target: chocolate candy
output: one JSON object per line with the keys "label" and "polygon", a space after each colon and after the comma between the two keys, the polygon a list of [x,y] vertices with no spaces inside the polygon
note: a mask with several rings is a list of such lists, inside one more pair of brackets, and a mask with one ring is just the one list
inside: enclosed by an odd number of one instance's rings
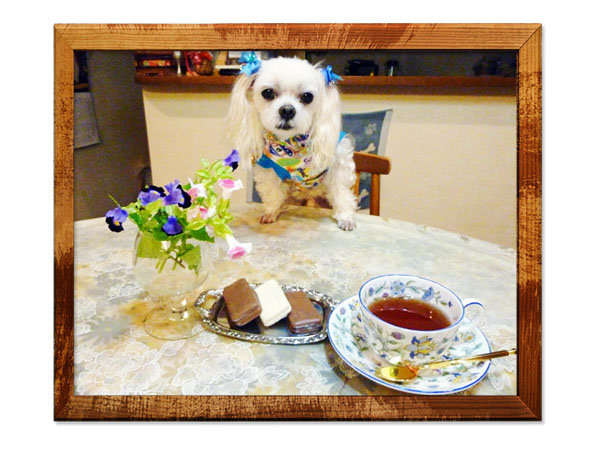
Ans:
{"label": "chocolate candy", "polygon": [[242,278],[224,288],[223,295],[229,319],[233,323],[238,326],[244,326],[261,314],[262,309],[257,296],[255,292],[248,283],[246,279]]}
{"label": "chocolate candy", "polygon": [[291,306],[279,284],[274,280],[270,280],[265,283],[257,287],[255,290],[262,308],[262,311],[260,315],[261,320],[266,327],[270,326],[287,316],[291,310]]}
{"label": "chocolate candy", "polygon": [[298,291],[296,292],[286,292],[286,297],[291,305],[292,309],[288,317],[288,327],[291,332],[297,334],[305,334],[317,331],[321,328],[322,320],[321,314],[317,310],[313,304],[304,292]]}

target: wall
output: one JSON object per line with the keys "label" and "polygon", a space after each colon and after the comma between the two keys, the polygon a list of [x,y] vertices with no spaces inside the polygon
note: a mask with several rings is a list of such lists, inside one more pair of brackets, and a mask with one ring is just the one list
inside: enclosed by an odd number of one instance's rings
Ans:
{"label": "wall", "polygon": [[124,205],[136,199],[141,186],[141,170],[149,165],[149,154],[141,87],[134,83],[135,70],[133,52],[117,51],[87,51],[90,91],[92,96],[100,139],[101,143],[74,150],[74,207],[75,221],[104,215],[107,210],[115,207],[108,194],[112,195]]}
{"label": "wall", "polygon": [[[469,95],[457,93],[433,94],[426,93],[400,94],[342,94],[343,112],[355,112],[394,108],[385,155],[392,159],[392,174],[382,177],[381,215],[435,227],[516,248],[516,98],[509,95]],[[179,177],[182,181],[193,175],[200,157],[211,159],[223,158],[231,149],[224,140],[224,118],[227,112],[229,93],[201,93],[185,88],[166,88],[144,87],[144,100],[154,181],[163,184]],[[232,203],[244,202],[244,193],[235,192]]]}

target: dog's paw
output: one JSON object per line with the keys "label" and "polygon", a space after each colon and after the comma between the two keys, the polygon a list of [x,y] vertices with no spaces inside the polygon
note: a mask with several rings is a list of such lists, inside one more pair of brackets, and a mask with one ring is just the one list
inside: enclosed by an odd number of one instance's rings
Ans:
{"label": "dog's paw", "polygon": [[264,213],[260,218],[259,220],[261,224],[268,224],[276,222],[278,217],[278,213]]}
{"label": "dog's paw", "polygon": [[350,219],[337,219],[338,227],[341,229],[345,231],[351,231],[355,229],[356,228],[356,224],[354,220],[350,218]]}

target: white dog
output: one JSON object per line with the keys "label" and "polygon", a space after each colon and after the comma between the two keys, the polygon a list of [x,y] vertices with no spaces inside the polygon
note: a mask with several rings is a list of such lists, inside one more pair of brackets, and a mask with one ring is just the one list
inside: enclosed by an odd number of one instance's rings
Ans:
{"label": "white dog", "polygon": [[353,143],[350,137],[341,135],[341,120],[339,96],[335,83],[337,76],[331,72],[331,67],[322,69],[298,58],[278,58],[262,61],[251,58],[251,62],[235,82],[227,120],[229,135],[235,147],[239,152],[242,166],[247,170],[252,162],[256,187],[264,206],[264,213],[260,219],[260,223],[272,223],[276,221],[282,205],[289,194],[296,198],[307,198],[310,204],[318,197],[326,197],[333,209],[333,216],[342,230],[351,230],[355,228],[354,215],[357,208],[357,202],[352,190],[356,178],[353,157]]}

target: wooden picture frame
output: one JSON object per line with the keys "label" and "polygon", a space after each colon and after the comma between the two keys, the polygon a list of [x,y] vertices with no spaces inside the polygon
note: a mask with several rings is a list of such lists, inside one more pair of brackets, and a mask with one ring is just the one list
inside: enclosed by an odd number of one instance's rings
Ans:
{"label": "wooden picture frame", "polygon": [[[541,342],[541,24],[221,24],[217,25],[56,25],[54,31],[55,53],[55,216],[54,269],[55,297],[54,418],[61,420],[327,420],[541,420],[542,393]],[[517,169],[517,323],[518,356],[517,363],[517,396],[438,396],[428,397],[408,395],[384,396],[74,396],[74,281],[73,54],[74,50],[107,50],[166,49],[170,48],[267,49],[330,49],[445,50],[478,49],[512,50],[517,52],[517,142],[518,146]]]}

